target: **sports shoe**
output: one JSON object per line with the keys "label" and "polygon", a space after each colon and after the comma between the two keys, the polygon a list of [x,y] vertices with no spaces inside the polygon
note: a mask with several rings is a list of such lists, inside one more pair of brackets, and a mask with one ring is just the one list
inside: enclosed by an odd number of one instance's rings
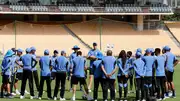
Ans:
{"label": "sports shoe", "polygon": [[31,94],[26,90],[25,89],[25,94],[29,94],[27,95]]}
{"label": "sports shoe", "polygon": [[126,101],[128,100],[123,100]]}
{"label": "sports shoe", "polygon": [[30,96],[30,99],[34,99],[34,96]]}
{"label": "sports shoe", "polygon": [[88,91],[89,93],[92,92],[90,88]]}
{"label": "sports shoe", "polygon": [[16,90],[16,94],[19,95],[20,95],[20,94],[19,90]]}
{"label": "sports shoe", "polygon": [[89,95],[87,95],[87,100],[90,101],[94,99]]}
{"label": "sports shoe", "polygon": [[171,98],[176,98],[176,96],[171,96]]}
{"label": "sports shoe", "polygon": [[20,99],[24,99],[24,95],[23,97],[21,94]]}
{"label": "sports shoe", "polygon": [[146,101],[144,98],[142,101]]}
{"label": "sports shoe", "polygon": [[41,97],[37,98],[40,100],[41,100]]}
{"label": "sports shoe", "polygon": [[103,100],[106,101],[108,100]]}
{"label": "sports shoe", "polygon": [[96,101],[97,101],[97,99],[93,100]]}
{"label": "sports shoe", "polygon": [[157,101],[161,101],[163,99],[160,98],[158,99],[157,100]]}
{"label": "sports shoe", "polygon": [[16,94],[15,93],[11,93],[12,96],[16,96]]}
{"label": "sports shoe", "polygon": [[83,100],[87,100],[87,96],[85,95],[83,95],[82,98]]}
{"label": "sports shoe", "polygon": [[57,97],[54,97],[54,100],[56,101],[57,99]]}
{"label": "sports shoe", "polygon": [[64,98],[60,98],[60,101],[63,101],[67,99]]}
{"label": "sports shoe", "polygon": [[110,100],[113,101],[115,100]]}
{"label": "sports shoe", "polygon": [[48,97],[48,100],[53,100],[53,98],[52,97]]}
{"label": "sports shoe", "polygon": [[76,100],[75,97],[72,97],[71,100],[74,101]]}

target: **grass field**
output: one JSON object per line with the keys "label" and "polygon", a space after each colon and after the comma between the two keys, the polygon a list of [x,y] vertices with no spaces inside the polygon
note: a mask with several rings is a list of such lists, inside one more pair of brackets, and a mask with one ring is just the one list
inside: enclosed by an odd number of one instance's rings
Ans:
{"label": "grass field", "polygon": [[[180,101],[180,81],[177,80],[180,80],[180,79],[177,78],[180,77],[180,64],[178,64],[175,69],[174,81],[176,90],[176,98],[174,99],[167,99],[164,101]],[[72,94],[73,93],[69,92],[69,83],[67,80],[66,85],[66,89],[65,96],[66,100],[70,100],[72,96]],[[76,96],[76,100],[78,101],[82,101],[81,99],[82,93],[81,91],[77,91]],[[10,99],[1,99],[0,97],[0,101],[8,101],[6,100],[18,101],[20,100],[18,95],[16,96],[14,97],[16,98]],[[128,94],[128,101],[133,101],[135,98],[135,94]],[[44,89],[45,93],[43,95],[42,101],[46,101],[47,99],[46,89],[46,85],[45,83]],[[99,98],[99,101],[102,101],[102,94],[101,87],[99,87],[99,94],[98,92],[99,96],[98,94]],[[24,96],[27,98],[23,99],[23,101],[32,101],[28,98],[30,98],[29,95]],[[54,92],[54,86],[55,88],[54,80],[52,83],[52,96]],[[26,86],[26,87],[29,92],[28,87],[29,87],[28,82]],[[118,93],[116,93],[116,97],[118,100]],[[20,83],[22,82],[19,82],[19,89],[21,85]],[[34,99],[34,101],[38,101],[38,99]],[[0,78],[0,85],[1,83],[1,76]],[[34,84],[34,88],[36,91],[36,88]],[[37,95],[37,93],[35,90],[35,94]],[[118,86],[115,87],[118,89]],[[93,95],[92,91],[91,94],[92,95]],[[59,98],[59,94],[58,92],[58,96]]]}

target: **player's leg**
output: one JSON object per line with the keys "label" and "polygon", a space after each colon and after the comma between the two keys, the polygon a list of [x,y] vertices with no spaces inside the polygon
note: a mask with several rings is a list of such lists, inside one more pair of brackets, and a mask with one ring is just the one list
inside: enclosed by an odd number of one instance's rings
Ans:
{"label": "player's leg", "polygon": [[25,89],[26,87],[26,82],[28,77],[28,73],[25,69],[23,72],[23,73],[21,87],[21,96],[24,96]]}
{"label": "player's leg", "polygon": [[124,93],[124,97],[127,101],[128,88],[128,78],[126,77],[125,76],[123,81]]}
{"label": "player's leg", "polygon": [[77,77],[73,76],[72,76],[71,80],[72,78],[73,91],[72,90],[73,95],[71,100],[75,101],[76,99],[76,87],[78,83],[78,81],[79,81]]}
{"label": "player's leg", "polygon": [[65,88],[66,80],[66,73],[61,73],[61,78],[62,76],[61,81],[61,85],[60,98],[63,100],[65,100],[64,96],[65,92]]}
{"label": "player's leg", "polygon": [[123,77],[122,76],[118,76],[118,80],[119,90],[119,99],[123,98],[122,97],[122,93],[123,83]]}
{"label": "player's leg", "polygon": [[28,76],[29,74],[28,78],[29,82],[29,87],[30,91],[31,99],[34,99],[31,97],[34,97],[34,91],[33,78],[33,73],[30,71],[28,71]]}
{"label": "player's leg", "polygon": [[90,69],[89,81],[88,90],[89,88],[89,92],[91,92],[91,89],[93,81],[93,69],[91,67]]}
{"label": "player's leg", "polygon": [[137,78],[136,81],[136,99],[137,101],[140,100],[139,95],[140,97],[141,84],[141,78]]}
{"label": "player's leg", "polygon": [[145,77],[144,80],[144,87],[145,97],[144,95],[145,100],[148,100],[149,95],[148,82],[148,77]]}
{"label": "player's leg", "polygon": [[114,101],[115,99],[115,85],[114,87],[115,80],[113,79],[109,79],[108,83],[109,83],[110,92],[111,100]]}
{"label": "player's leg", "polygon": [[45,77],[43,76],[42,75],[40,79],[40,83],[39,96],[38,94],[39,99],[41,99],[43,92],[44,83]]}
{"label": "player's leg", "polygon": [[162,77],[161,80],[161,95],[162,101],[165,97],[164,98],[165,91],[165,77]]}
{"label": "player's leg", "polygon": [[54,90],[54,97],[53,95],[55,101],[57,98],[58,90],[59,92],[60,81],[62,78],[60,73],[56,73],[55,85],[56,83]]}
{"label": "player's leg", "polygon": [[161,78],[160,77],[156,77],[157,87],[157,99],[158,99],[162,98],[160,96],[161,82]]}
{"label": "player's leg", "polygon": [[33,71],[33,75],[36,87],[36,88],[39,93],[39,78],[37,70],[35,71]]}
{"label": "player's leg", "polygon": [[47,91],[47,95],[49,99],[52,99],[51,90],[51,78],[52,77],[48,76],[46,78]]}
{"label": "player's leg", "polygon": [[103,79],[102,83],[103,81],[103,101],[107,101],[108,95],[108,89],[109,87],[107,79]]}
{"label": "player's leg", "polygon": [[172,96],[173,98],[176,97],[174,84],[173,81],[173,72],[169,72],[170,76],[169,80],[171,89],[172,91]]}
{"label": "player's leg", "polygon": [[130,89],[130,93],[134,92],[133,91],[133,73],[132,75],[128,75],[130,76],[129,79]]}
{"label": "player's leg", "polygon": [[100,78],[94,78],[94,89],[93,96],[94,100],[97,100],[98,96],[98,89],[100,81]]}

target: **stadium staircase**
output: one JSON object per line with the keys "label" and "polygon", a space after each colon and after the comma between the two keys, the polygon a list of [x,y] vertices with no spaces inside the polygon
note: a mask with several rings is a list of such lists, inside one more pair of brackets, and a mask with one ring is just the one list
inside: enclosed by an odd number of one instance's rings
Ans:
{"label": "stadium staircase", "polygon": [[89,49],[92,49],[92,47],[84,41],[77,35],[68,27],[64,24],[62,24],[62,27],[71,35],[77,39],[85,46]]}
{"label": "stadium staircase", "polygon": [[167,33],[169,36],[178,47],[180,48],[180,42],[176,37],[165,23],[164,24],[164,28],[163,28]]}

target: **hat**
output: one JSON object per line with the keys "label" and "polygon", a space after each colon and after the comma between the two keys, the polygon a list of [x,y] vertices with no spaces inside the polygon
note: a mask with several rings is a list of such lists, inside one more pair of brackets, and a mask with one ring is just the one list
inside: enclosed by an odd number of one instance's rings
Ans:
{"label": "hat", "polygon": [[140,48],[139,47],[136,51],[136,54],[138,52],[142,53],[142,49]]}
{"label": "hat", "polygon": [[134,55],[139,56],[143,55],[139,52],[138,52]]}
{"label": "hat", "polygon": [[62,49],[61,54],[65,54],[66,52],[67,51],[63,50]]}
{"label": "hat", "polygon": [[153,54],[154,50],[153,47],[152,49],[151,47],[150,49]]}
{"label": "hat", "polygon": [[23,52],[23,50],[19,48],[17,51],[18,52],[24,53]]}
{"label": "hat", "polygon": [[36,51],[36,48],[34,47],[29,48],[32,50],[30,51]]}
{"label": "hat", "polygon": [[59,53],[58,50],[54,50],[53,54],[54,52],[54,54],[57,53],[58,54]]}
{"label": "hat", "polygon": [[93,46],[97,46],[97,43],[95,42],[94,41]]}
{"label": "hat", "polygon": [[150,47],[149,49],[148,47],[145,51],[146,53],[150,53],[151,51]]}
{"label": "hat", "polygon": [[170,51],[172,49],[168,46],[166,46],[163,48],[167,51]]}
{"label": "hat", "polygon": [[71,49],[75,50],[76,49],[81,49],[76,45]]}
{"label": "hat", "polygon": [[14,52],[12,50],[8,50],[6,54],[5,53],[5,57],[8,57],[14,55]]}
{"label": "hat", "polygon": [[44,54],[49,54],[49,50],[45,49],[47,50],[44,50]]}
{"label": "hat", "polygon": [[30,48],[26,48],[26,52],[29,53],[31,52],[31,49]]}
{"label": "hat", "polygon": [[96,58],[101,59],[103,59],[103,55],[102,52],[98,52]]}

